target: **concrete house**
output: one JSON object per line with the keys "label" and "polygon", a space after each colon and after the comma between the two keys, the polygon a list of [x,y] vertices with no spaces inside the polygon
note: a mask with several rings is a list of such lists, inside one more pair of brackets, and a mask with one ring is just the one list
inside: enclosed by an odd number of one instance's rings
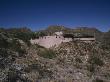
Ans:
{"label": "concrete house", "polygon": [[96,39],[93,37],[74,37],[73,35],[69,34],[63,34],[63,32],[56,32],[51,36],[46,36],[40,37],[37,39],[32,40],[31,38],[30,42],[33,44],[38,44],[47,48],[49,48],[53,46],[57,46],[63,42],[69,42],[74,40],[78,40],[88,42],[93,41]]}

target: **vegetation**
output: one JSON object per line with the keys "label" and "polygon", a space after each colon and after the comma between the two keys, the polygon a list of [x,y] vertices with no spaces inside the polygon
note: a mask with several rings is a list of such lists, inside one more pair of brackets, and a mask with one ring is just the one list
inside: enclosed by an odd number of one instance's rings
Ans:
{"label": "vegetation", "polygon": [[97,79],[92,81],[94,82],[105,82],[103,80],[96,78]]}
{"label": "vegetation", "polygon": [[15,28],[5,29],[1,29],[0,32],[1,33],[5,35],[7,37],[12,38],[16,38],[22,40],[28,44],[29,45],[30,45],[30,41],[28,41],[32,38],[36,38],[34,37],[36,36],[34,32],[33,32],[29,29],[25,27],[23,28]]}
{"label": "vegetation", "polygon": [[79,63],[82,63],[82,60],[80,58],[76,58],[75,61]]}
{"label": "vegetation", "polygon": [[[51,26],[45,30],[36,32],[32,32],[30,29],[26,28],[12,28],[8,29],[0,28],[0,82],[48,82],[48,81],[44,79],[48,79],[49,81],[54,80],[53,82],[60,81],[67,81],[64,79],[71,79],[71,82],[77,81],[78,82],[92,82],[93,79],[93,82],[106,82],[103,80],[107,80],[110,81],[110,70],[108,69],[110,66],[110,31],[109,31],[105,33],[101,32],[94,28],[84,28],[72,29],[66,28],[63,26],[59,26],[55,25],[57,26]],[[95,32],[97,40],[94,42],[88,43],[76,41],[74,42],[61,43],[58,47],[55,47],[51,49],[47,49],[37,44],[33,46],[30,42],[30,39],[33,39],[41,37],[47,35],[52,35],[52,34],[57,31],[62,31],[65,33],[70,33],[75,34],[79,33],[84,36],[89,35],[93,35]]]}
{"label": "vegetation", "polygon": [[96,57],[91,57],[91,60],[90,58],[89,63],[91,63],[93,65],[94,64],[99,66],[103,66],[104,64],[102,60],[100,58]]}
{"label": "vegetation", "polygon": [[40,48],[38,52],[39,56],[46,58],[47,58],[51,59],[56,57],[56,55],[54,51],[52,49]]}
{"label": "vegetation", "polygon": [[104,33],[101,40],[101,45],[102,43],[101,47],[104,49],[110,49],[110,31],[109,31],[105,33]]}

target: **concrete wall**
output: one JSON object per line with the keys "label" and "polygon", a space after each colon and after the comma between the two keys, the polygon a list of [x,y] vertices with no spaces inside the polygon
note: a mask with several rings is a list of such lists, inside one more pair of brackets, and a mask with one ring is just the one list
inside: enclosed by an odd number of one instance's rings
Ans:
{"label": "concrete wall", "polygon": [[94,38],[74,38],[74,40],[78,40],[85,41],[94,41],[96,39]]}
{"label": "concrete wall", "polygon": [[72,38],[65,38],[64,37],[63,42],[69,42],[73,40]]}
{"label": "concrete wall", "polygon": [[45,37],[41,37],[38,39],[30,40],[32,44],[38,44],[47,48],[49,48],[55,45],[57,46],[63,42],[67,42],[72,41],[72,38],[65,38],[62,36],[43,36]]}

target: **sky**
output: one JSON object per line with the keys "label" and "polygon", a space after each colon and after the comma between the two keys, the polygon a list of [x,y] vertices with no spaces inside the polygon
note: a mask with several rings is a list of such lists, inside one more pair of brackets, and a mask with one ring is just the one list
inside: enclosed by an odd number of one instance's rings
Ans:
{"label": "sky", "polygon": [[49,26],[52,25],[62,25],[66,27],[74,28],[79,27],[95,27],[100,30],[102,31],[106,31],[110,30],[110,0],[0,0],[0,27],[8,28],[13,27],[28,27],[32,29],[33,30],[44,29]]}

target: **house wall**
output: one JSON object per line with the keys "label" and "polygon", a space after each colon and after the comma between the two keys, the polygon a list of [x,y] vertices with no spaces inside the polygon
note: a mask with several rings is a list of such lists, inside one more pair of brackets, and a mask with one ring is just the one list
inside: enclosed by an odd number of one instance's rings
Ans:
{"label": "house wall", "polygon": [[74,38],[74,40],[78,40],[85,41],[94,41],[96,39],[94,38]]}
{"label": "house wall", "polygon": [[65,38],[64,37],[63,42],[69,42],[73,40],[72,38]]}
{"label": "house wall", "polygon": [[41,37],[38,39],[30,40],[32,44],[38,44],[47,48],[49,48],[55,45],[57,46],[63,42],[67,42],[72,41],[72,38],[65,38],[62,36],[43,36],[45,37]]}

